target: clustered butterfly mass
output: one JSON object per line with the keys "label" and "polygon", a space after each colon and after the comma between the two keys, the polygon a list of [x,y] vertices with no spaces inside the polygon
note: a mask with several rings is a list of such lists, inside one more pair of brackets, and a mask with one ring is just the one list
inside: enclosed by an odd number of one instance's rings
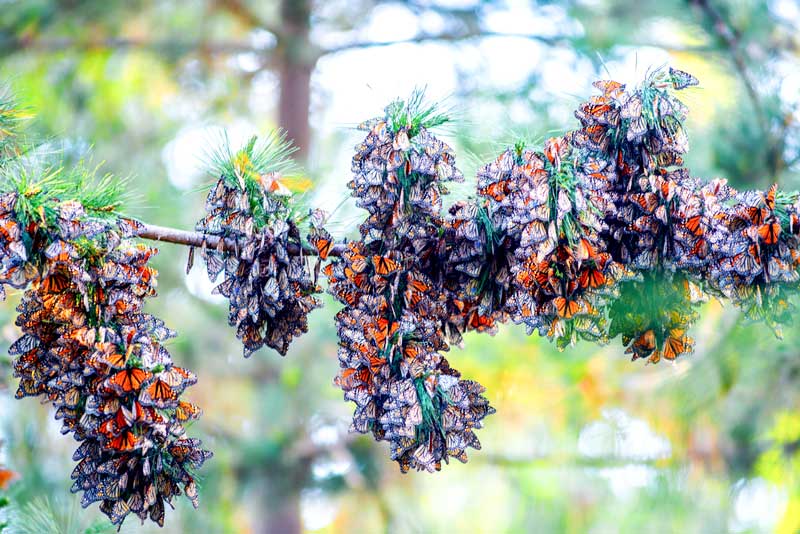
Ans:
{"label": "clustered butterfly mass", "polygon": [[[388,105],[383,116],[359,125],[366,134],[352,161],[351,196],[368,213],[355,240],[335,245],[320,210],[298,217],[283,182],[281,157],[270,159],[251,142],[222,165],[196,229],[218,246],[203,244],[200,251],[212,281],[224,274],[215,291],[229,299],[229,320],[248,355],[266,345],[285,355],[292,340],[308,330],[307,313],[320,306],[318,272],[328,279],[328,291],[344,306],[336,315],[339,370],[334,382],[355,405],[351,430],[389,442],[390,455],[403,470],[437,471],[452,457],[465,463],[467,448],[481,448],[475,432],[493,411],[479,383],[462,378],[443,355],[469,331],[495,333],[499,324],[511,321],[549,338],[561,349],[581,339],[603,343],[619,336],[632,359],[671,360],[692,351],[694,343],[687,333],[708,295],[730,299],[752,319],[763,320],[777,332],[790,318],[789,294],[800,278],[800,196],[777,190],[736,192],[721,179],[706,183],[691,177],[682,160],[689,146],[683,126],[687,110],[674,93],[699,83],[690,74],[670,68],[654,70],[637,88],[606,80],[594,83],[599,92],[575,112],[581,127],[536,149],[521,141],[478,170],[476,196],[455,202],[443,213],[446,183],[463,181],[452,149],[431,132],[448,119],[418,95]],[[141,311],[144,298],[155,295],[155,272],[146,265],[154,250],[130,241],[140,231],[135,220],[92,216],[76,201],[53,199],[47,209],[31,210],[27,196],[11,191],[0,196],[0,285],[26,290],[18,310],[23,335],[11,348],[21,396],[40,396],[56,406],[56,416],[80,442],[73,491],[83,491],[83,505],[97,501],[114,523],[121,523],[129,512],[162,524],[166,502],[182,490],[196,504],[197,488],[192,474],[211,454],[186,435],[182,424],[199,416],[199,408],[179,398],[197,377],[174,364],[162,344],[175,334],[160,320]],[[311,229],[305,242],[299,229],[304,220]]]}
{"label": "clustered butterfly mass", "polygon": [[308,331],[307,315],[310,311],[321,306],[321,301],[312,295],[320,291],[310,274],[304,256],[290,254],[289,246],[301,251],[301,236],[284,197],[287,192],[280,182],[280,176],[277,172],[259,173],[258,153],[253,139],[236,157],[233,165],[228,166],[209,193],[206,202],[207,216],[198,222],[197,229],[205,234],[232,239],[241,243],[241,248],[231,251],[202,248],[202,255],[206,263],[208,275],[213,282],[224,271],[224,281],[213,290],[229,299],[229,324],[235,328],[237,337],[242,341],[245,358],[265,345],[285,356],[292,338]]}
{"label": "clustered butterfly mass", "polygon": [[[334,381],[357,406],[351,430],[363,433],[371,432],[376,440],[389,440],[391,457],[398,462],[403,473],[412,468],[431,471],[441,469],[441,462],[452,456],[465,463],[467,448],[481,448],[473,429],[480,428],[482,418],[494,412],[482,394],[485,389],[476,382],[464,380],[440,353],[448,349],[448,337],[444,329],[449,313],[442,281],[445,275],[442,257],[447,245],[440,230],[446,225],[441,217],[443,182],[463,180],[451,148],[436,138],[422,125],[414,122],[406,104],[398,102],[387,108],[387,115],[360,125],[369,132],[353,158],[353,179],[348,185],[359,206],[371,214],[360,228],[361,240],[350,243],[341,257],[325,266],[331,293],[346,306],[335,316],[340,340],[338,353],[341,370]],[[413,108],[422,105],[419,101],[407,104]],[[426,114],[419,107],[415,113]]]}
{"label": "clustered butterfly mass", "polygon": [[[31,254],[15,252],[16,268],[27,269],[29,283],[17,309],[22,336],[11,345],[15,374],[20,380],[16,397],[37,396],[56,407],[55,418],[62,421],[62,434],[71,434],[80,444],[72,458],[78,463],[72,473],[72,492],[84,492],[80,503],[85,507],[96,501],[113,524],[121,524],[130,512],[163,526],[166,504],[183,491],[197,507],[197,489],[193,474],[212,454],[200,448],[200,441],[187,437],[183,424],[200,416],[200,408],[181,399],[182,392],[198,380],[192,372],[174,365],[163,343],[176,335],[159,319],[143,311],[144,300],[156,294],[156,271],[147,264],[157,250],[128,240],[136,222],[120,220],[118,225],[91,218],[79,202],[54,200],[41,208],[41,218],[28,221],[23,239],[30,242]],[[13,212],[18,200],[17,192],[2,195],[4,217]],[[24,257],[28,263],[23,266],[17,262]]]}

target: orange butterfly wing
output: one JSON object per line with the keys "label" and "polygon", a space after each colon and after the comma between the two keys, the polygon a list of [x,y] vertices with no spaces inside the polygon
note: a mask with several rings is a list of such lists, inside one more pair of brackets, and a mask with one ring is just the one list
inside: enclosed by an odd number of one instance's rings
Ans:
{"label": "orange butterfly wing", "polygon": [[779,223],[773,222],[774,223],[769,223],[759,226],[758,231],[759,236],[765,244],[769,245],[773,245],[777,243],[779,236],[781,232],[781,227]]}
{"label": "orange butterfly wing", "polygon": [[151,374],[144,370],[137,368],[133,368],[123,370],[115,374],[109,379],[112,386],[125,393],[136,391],[140,389],[144,381],[150,378]]}
{"label": "orange butterfly wing", "polygon": [[399,270],[401,266],[399,263],[392,259],[384,256],[374,255],[372,257],[372,261],[375,268],[377,274],[384,276],[388,275]]}

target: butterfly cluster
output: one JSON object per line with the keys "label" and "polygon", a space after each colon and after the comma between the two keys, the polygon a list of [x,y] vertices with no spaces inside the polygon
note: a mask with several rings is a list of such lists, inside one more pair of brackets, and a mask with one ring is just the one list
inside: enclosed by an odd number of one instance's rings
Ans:
{"label": "butterfly cluster", "polygon": [[224,279],[213,291],[229,299],[229,324],[236,329],[236,335],[241,340],[246,357],[265,345],[285,355],[293,338],[308,331],[307,314],[322,304],[314,295],[320,291],[309,273],[306,259],[300,254],[292,254],[289,250],[302,251],[300,233],[284,202],[276,193],[277,175],[251,175],[239,180],[221,177],[211,189],[206,200],[207,215],[197,223],[197,229],[205,234],[218,236],[233,240],[239,245],[236,250],[202,248],[209,276],[213,282],[224,272]]}
{"label": "butterfly cluster", "polygon": [[15,210],[18,194],[14,191],[0,194],[0,301],[5,300],[6,294],[4,286],[8,286],[19,289],[24,288],[36,276],[35,271],[28,262],[27,248],[23,240],[23,229],[15,215]]}
{"label": "butterfly cluster", "polygon": [[493,410],[482,395],[484,388],[476,382],[464,380],[440,353],[449,349],[447,330],[449,314],[444,279],[447,252],[443,238],[445,223],[441,216],[444,182],[462,180],[451,148],[434,136],[405,103],[397,102],[388,107],[385,116],[360,125],[367,133],[364,142],[358,145],[352,164],[353,178],[348,185],[358,206],[368,211],[369,217],[360,227],[361,240],[349,243],[339,257],[325,267],[330,292],[346,306],[336,315],[338,334],[340,371],[334,382],[344,390],[344,398],[356,404],[351,430],[363,433],[372,432],[375,439],[389,441],[391,458],[398,462],[403,473],[411,469],[436,471],[453,456],[464,463],[467,459],[466,448],[481,448],[474,431]]}
{"label": "butterfly cluster", "polygon": [[720,207],[715,215],[716,223],[710,236],[711,248],[715,260],[708,269],[708,278],[711,286],[733,302],[742,307],[749,318],[764,321],[779,333],[781,325],[790,322],[792,306],[789,301],[789,290],[796,287],[800,277],[800,213],[797,194],[789,195],[778,191],[777,185],[773,185],[768,191],[750,191],[737,194],[732,205]]}
{"label": "butterfly cluster", "polygon": [[578,167],[581,163],[567,138],[550,138],[541,152],[526,149],[521,145],[507,150],[494,161],[480,169],[478,175],[478,194],[484,197],[494,225],[510,237],[514,247],[509,252],[512,288],[507,305],[512,320],[527,324],[529,333],[536,331],[554,340],[561,348],[579,339],[604,340],[606,327],[602,311],[607,302],[616,295],[616,283],[631,275],[610,257],[600,236],[603,229],[602,213],[594,201],[592,193],[578,179]]}
{"label": "butterfly cluster", "polygon": [[460,342],[462,333],[469,331],[485,332],[493,335],[497,330],[497,324],[507,321],[506,302],[508,297],[511,277],[507,256],[503,252],[508,245],[509,236],[496,230],[487,208],[476,200],[455,202],[449,210],[444,238],[446,254],[444,258],[444,287],[447,295],[448,315],[446,330],[449,339],[455,343]]}
{"label": "butterfly cluster", "polygon": [[163,525],[166,504],[183,492],[197,506],[197,488],[193,474],[212,454],[200,448],[199,440],[188,438],[183,424],[200,416],[199,407],[180,399],[184,390],[196,382],[195,374],[174,365],[163,343],[175,335],[161,320],[143,311],[144,300],[156,294],[156,272],[147,262],[157,251],[124,238],[130,223],[124,221],[120,227],[88,217],[80,202],[54,200],[49,208],[55,217],[27,225],[27,237],[34,245],[29,261],[36,275],[22,297],[16,322],[23,334],[10,347],[15,374],[20,380],[16,397],[38,396],[55,407],[55,417],[62,422],[62,434],[71,434],[80,444],[74,455],[73,492],[84,492],[80,503],[85,507],[97,501],[112,523],[120,525],[130,513]]}
{"label": "butterfly cluster", "polygon": [[[683,125],[688,111],[674,93],[698,83],[690,74],[673,69],[652,72],[641,85],[629,89],[614,80],[594,83],[601,93],[578,107],[579,130],[547,140],[539,151],[518,143],[478,170],[476,198],[452,203],[448,216],[441,216],[444,180],[461,180],[451,150],[435,138],[406,108],[389,106],[385,116],[363,124],[367,138],[356,147],[349,189],[369,216],[360,226],[361,240],[347,244],[339,256],[325,267],[332,294],[346,306],[337,316],[341,370],[336,382],[356,405],[353,429],[390,442],[392,456],[403,468],[439,469],[439,460],[460,454],[435,443],[429,422],[452,395],[441,395],[429,383],[456,374],[439,354],[469,330],[494,334],[498,324],[511,320],[553,340],[560,349],[581,339],[603,343],[619,336],[633,359],[673,360],[693,350],[694,340],[687,334],[709,294],[728,297],[754,317],[776,326],[789,318],[788,288],[798,286],[798,196],[767,191],[739,194],[721,180],[704,183],[692,177],[682,165],[689,144]],[[332,247],[330,234],[317,228],[309,237],[324,261]],[[476,384],[472,403],[489,413]]]}
{"label": "butterfly cluster", "polygon": [[[214,290],[229,300],[229,320],[248,355],[266,345],[285,355],[292,340],[308,330],[308,313],[319,306],[317,276],[321,267],[333,296],[344,306],[336,315],[339,370],[334,382],[355,405],[351,429],[385,442],[402,470],[438,471],[451,458],[467,462],[467,449],[481,448],[475,432],[493,411],[479,383],[462,378],[443,355],[469,331],[494,334],[499,324],[511,321],[549,338],[561,349],[582,339],[602,343],[618,336],[634,360],[673,360],[692,351],[695,343],[688,333],[708,295],[729,299],[751,318],[764,321],[778,331],[793,315],[790,294],[800,283],[800,195],[777,190],[737,192],[722,180],[701,183],[682,166],[689,142],[683,126],[688,110],[674,94],[699,82],[685,71],[658,69],[635,88],[607,80],[593,84],[600,91],[577,109],[578,129],[534,148],[518,142],[478,170],[475,197],[451,203],[443,215],[446,183],[463,181],[452,149],[431,132],[448,119],[415,95],[388,105],[383,116],[359,125],[366,137],[355,149],[348,186],[357,206],[368,212],[356,240],[335,245],[320,210],[311,210],[307,243],[302,237],[282,174],[292,149],[280,135],[258,149],[255,138],[238,153],[220,152],[217,171],[193,245],[213,236],[214,247],[203,245],[201,251],[211,281],[224,277]],[[81,202],[53,194],[43,203],[37,189],[0,193],[0,299],[6,286],[24,290],[17,323],[24,334],[10,348],[19,382],[18,397],[37,396],[54,405],[63,432],[79,440],[72,491],[81,492],[84,507],[94,502],[118,525],[131,513],[163,525],[165,504],[182,492],[196,505],[197,489],[193,473],[212,455],[186,434],[184,425],[201,414],[198,407],[180,398],[197,376],[174,365],[164,343],[175,335],[161,320],[143,311],[144,300],[156,295],[156,273],[148,264],[155,250],[129,240],[143,231],[135,220],[91,217],[89,212],[110,213],[100,194]],[[312,275],[308,262],[310,253],[319,257]]]}
{"label": "butterfly cluster", "polygon": [[[705,188],[682,167],[682,157],[688,150],[688,140],[683,126],[688,110],[673,93],[699,83],[692,75],[673,69],[652,72],[641,85],[630,89],[615,81],[601,81],[594,84],[602,93],[581,104],[575,114],[582,126],[568,136],[583,162],[579,180],[591,189],[605,225],[601,235],[613,260],[641,276],[622,285],[623,297],[609,309],[610,337],[619,335],[634,358],[645,358],[654,363],[662,356],[672,359],[691,350],[692,340],[684,334],[697,316],[693,307],[704,299],[689,299],[690,292],[683,290],[691,282],[683,276],[700,277],[710,258],[706,231],[711,225],[709,205],[725,201],[727,187]],[[686,298],[667,298],[673,293],[642,280],[641,272],[645,278],[654,275]],[[638,293],[648,294],[648,298],[625,298]]]}

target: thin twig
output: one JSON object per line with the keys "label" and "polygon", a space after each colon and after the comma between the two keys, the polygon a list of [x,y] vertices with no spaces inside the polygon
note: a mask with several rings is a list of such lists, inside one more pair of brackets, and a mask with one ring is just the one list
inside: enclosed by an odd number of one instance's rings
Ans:
{"label": "thin twig", "polygon": [[17,49],[33,51],[56,52],[67,50],[116,49],[148,49],[163,52],[196,50],[222,54],[233,54],[251,52],[265,52],[272,51],[270,47],[260,48],[247,41],[227,40],[213,40],[209,41],[173,39],[158,39],[154,40],[128,37],[89,38],[50,37],[9,38],[0,38],[0,49]]}
{"label": "thin twig", "polygon": [[751,77],[741,48],[739,32],[728,23],[717,9],[710,4],[709,0],[689,0],[690,4],[697,6],[711,21],[713,31],[725,45],[744,86],[753,107],[762,132],[765,136],[769,136],[769,128],[767,118],[759,96]]}
{"label": "thin twig", "polygon": [[383,47],[401,44],[419,44],[433,42],[440,42],[451,43],[482,39],[493,37],[505,37],[527,39],[551,46],[565,43],[566,38],[558,37],[548,37],[525,33],[509,33],[480,30],[478,31],[454,32],[445,32],[432,34],[422,33],[410,38],[386,41],[356,41],[321,50],[319,55],[328,55],[356,49]]}
{"label": "thin twig", "polygon": [[[241,251],[244,243],[232,238],[223,238],[218,236],[143,223],[137,234],[139,238],[200,248],[205,247],[230,252],[235,254]],[[336,244],[331,249],[329,256],[340,256],[345,248],[345,244]],[[302,245],[302,255],[314,256],[318,254],[316,249],[306,245]],[[301,247],[296,244],[289,244],[287,248],[290,255],[301,255]]]}

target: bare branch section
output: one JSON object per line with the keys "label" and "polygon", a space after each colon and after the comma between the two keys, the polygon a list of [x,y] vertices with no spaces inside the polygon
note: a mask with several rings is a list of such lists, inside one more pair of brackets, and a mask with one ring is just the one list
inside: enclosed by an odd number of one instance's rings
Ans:
{"label": "bare branch section", "polygon": [[454,43],[496,37],[527,39],[551,46],[555,46],[566,43],[566,38],[556,37],[547,37],[524,33],[516,33],[496,32],[484,30],[453,32],[446,32],[431,34],[423,33],[407,39],[383,41],[357,41],[325,49],[320,52],[322,56],[357,49],[384,47],[401,44],[420,44],[433,42]]}
{"label": "bare branch section", "polygon": [[[136,235],[143,239],[176,244],[200,248],[204,247],[237,254],[244,244],[232,238],[225,238],[201,233],[142,223],[141,228]],[[288,252],[293,255],[300,255],[317,256],[317,251],[312,247],[306,246],[300,247],[291,243],[288,247]],[[345,248],[345,244],[338,244],[331,248],[329,256],[340,256]]]}
{"label": "bare branch section", "polygon": [[215,40],[211,41],[204,41],[173,39],[147,39],[120,37],[92,38],[51,37],[46,38],[33,37],[17,39],[0,39],[0,48],[5,48],[47,52],[59,52],[67,49],[76,50],[109,49],[149,49],[161,52],[172,50],[182,52],[190,50],[196,50],[222,54],[231,54],[268,51],[269,49],[259,49],[249,42],[232,40],[228,41]]}

